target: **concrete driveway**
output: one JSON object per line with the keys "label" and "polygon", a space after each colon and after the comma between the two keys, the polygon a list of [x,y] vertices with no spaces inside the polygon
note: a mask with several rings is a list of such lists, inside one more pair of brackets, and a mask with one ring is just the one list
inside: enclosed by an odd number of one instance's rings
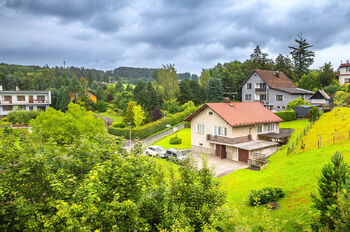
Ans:
{"label": "concrete driveway", "polygon": [[[223,176],[240,169],[244,169],[249,168],[249,165],[245,163],[226,159],[222,159],[219,157],[214,156],[210,155],[206,155],[208,158],[208,163],[209,167],[214,168],[215,173],[215,177],[218,177]],[[194,152],[192,152],[192,156],[196,162],[199,168],[201,168],[202,164],[202,155],[198,153]]]}

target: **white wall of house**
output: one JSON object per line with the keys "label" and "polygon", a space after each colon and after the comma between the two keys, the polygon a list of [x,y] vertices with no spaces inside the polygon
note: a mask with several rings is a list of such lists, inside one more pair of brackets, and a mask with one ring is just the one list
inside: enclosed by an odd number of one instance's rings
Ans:
{"label": "white wall of house", "polygon": [[342,67],[340,68],[339,69],[339,81],[340,85],[343,85],[345,83],[349,84],[350,82],[350,67]]}
{"label": "white wall of house", "polygon": [[328,103],[328,100],[324,99],[310,99],[310,103],[313,104],[321,104],[328,105],[329,101]]}

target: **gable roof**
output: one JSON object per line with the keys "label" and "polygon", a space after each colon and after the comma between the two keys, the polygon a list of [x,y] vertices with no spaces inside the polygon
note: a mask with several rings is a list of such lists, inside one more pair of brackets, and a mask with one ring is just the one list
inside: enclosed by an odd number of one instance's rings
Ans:
{"label": "gable roof", "polygon": [[318,90],[313,96],[312,95],[310,99],[313,99],[315,96],[320,95],[325,99],[328,100],[330,100],[330,97],[327,95],[328,94],[324,92],[326,91],[319,89],[321,90]]}
{"label": "gable roof", "polygon": [[185,121],[190,121],[203,110],[208,107],[221,117],[225,121],[232,126],[238,126],[251,125],[263,123],[282,122],[283,120],[258,102],[235,102],[233,103],[206,103],[196,111],[186,118]]}
{"label": "gable roof", "polygon": [[257,73],[264,81],[270,88],[296,88],[296,85],[282,72],[277,71],[263,70],[255,69],[248,77],[243,83],[242,86],[246,83],[254,73]]}
{"label": "gable roof", "polygon": [[338,69],[342,68],[343,67],[350,67],[350,63],[344,63],[340,65]]}

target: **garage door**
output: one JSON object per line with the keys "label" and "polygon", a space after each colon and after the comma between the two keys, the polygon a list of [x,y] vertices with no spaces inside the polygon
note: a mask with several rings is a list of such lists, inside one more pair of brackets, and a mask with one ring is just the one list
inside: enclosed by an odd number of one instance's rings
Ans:
{"label": "garage door", "polygon": [[238,159],[238,160],[244,162],[248,163],[249,155],[249,151],[247,150],[242,149],[238,149],[238,154],[239,152]]}

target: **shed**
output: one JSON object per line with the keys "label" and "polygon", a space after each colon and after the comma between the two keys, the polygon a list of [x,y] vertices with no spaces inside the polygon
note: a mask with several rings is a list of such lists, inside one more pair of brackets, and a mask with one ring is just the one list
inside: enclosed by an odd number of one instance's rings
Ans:
{"label": "shed", "polygon": [[296,113],[297,117],[307,117],[309,112],[312,108],[312,106],[308,105],[301,105],[294,107],[293,111],[294,110]]}
{"label": "shed", "polygon": [[319,90],[314,94],[312,95],[310,99],[310,103],[315,106],[320,106],[324,105],[325,106],[329,106],[330,101],[330,97],[323,91],[325,90]]}

